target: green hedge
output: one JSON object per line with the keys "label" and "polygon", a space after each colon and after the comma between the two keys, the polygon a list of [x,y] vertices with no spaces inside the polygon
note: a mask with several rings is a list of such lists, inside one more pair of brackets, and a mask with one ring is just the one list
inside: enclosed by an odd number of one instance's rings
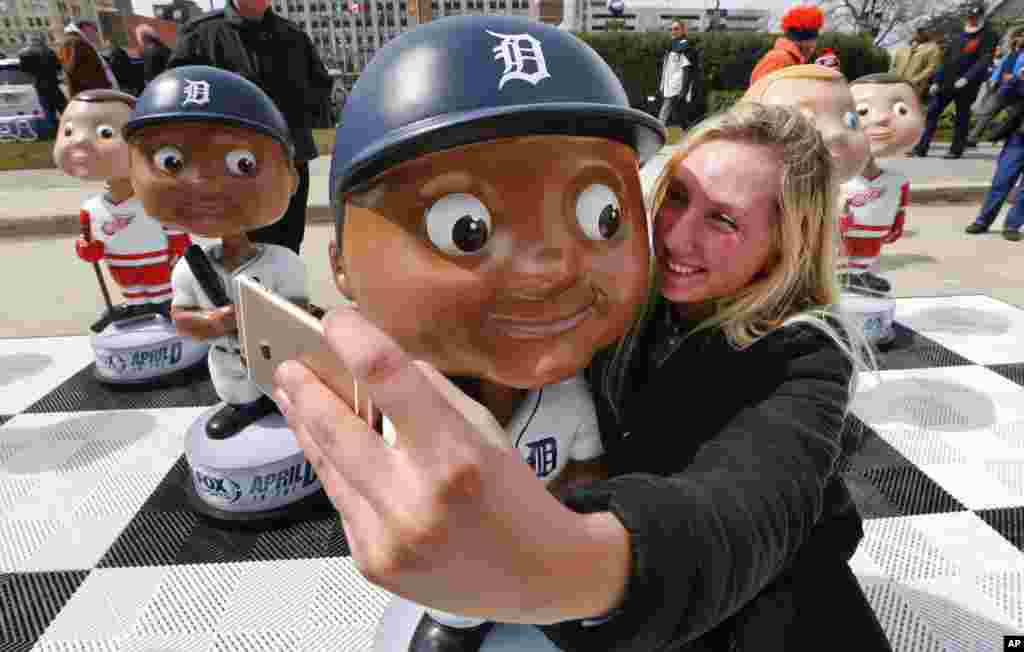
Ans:
{"label": "green hedge", "polygon": [[[748,87],[750,74],[757,62],[772,46],[778,35],[741,32],[712,32],[692,34],[689,39],[701,54],[710,110],[715,109],[715,102],[730,101]],[[605,59],[620,78],[634,107],[649,108],[647,98],[657,94],[660,63],[669,47],[670,37],[666,33],[604,32],[590,32],[577,34]],[[838,53],[843,73],[850,79],[866,74],[888,70],[889,55],[863,37],[824,32],[819,40],[819,48],[832,48]],[[731,92],[730,96],[722,96],[719,92]]]}

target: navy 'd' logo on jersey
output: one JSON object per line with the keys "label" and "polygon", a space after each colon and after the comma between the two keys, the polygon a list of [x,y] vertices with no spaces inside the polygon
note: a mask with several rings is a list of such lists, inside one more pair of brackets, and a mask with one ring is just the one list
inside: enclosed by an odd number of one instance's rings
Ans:
{"label": "navy 'd' logo on jersey", "polygon": [[526,443],[529,453],[526,461],[534,470],[538,478],[544,478],[553,472],[557,467],[557,442],[555,438],[551,437],[545,438]]}

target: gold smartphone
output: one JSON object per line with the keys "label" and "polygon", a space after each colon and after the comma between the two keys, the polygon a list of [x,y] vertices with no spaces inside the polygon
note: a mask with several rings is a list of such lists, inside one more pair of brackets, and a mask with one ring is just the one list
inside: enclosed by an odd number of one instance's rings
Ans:
{"label": "gold smartphone", "polygon": [[270,291],[249,277],[240,275],[235,278],[239,297],[237,322],[241,347],[248,369],[249,377],[267,397],[273,394],[273,374],[278,365],[287,360],[299,360],[310,369],[362,419],[378,432],[382,432],[382,418],[369,396],[362,392],[349,371],[328,347],[321,322],[301,307]]}

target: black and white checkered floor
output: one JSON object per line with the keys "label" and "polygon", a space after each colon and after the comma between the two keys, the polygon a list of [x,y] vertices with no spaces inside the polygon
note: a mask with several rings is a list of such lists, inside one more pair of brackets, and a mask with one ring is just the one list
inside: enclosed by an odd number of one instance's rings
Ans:
{"label": "black and white checkered floor", "polygon": [[[222,529],[199,519],[185,505],[181,456],[184,431],[203,408],[217,402],[209,380],[200,375],[182,387],[151,391],[106,390],[92,379],[92,352],[86,337],[0,339],[0,651],[84,651],[315,650],[354,652],[368,649],[376,621],[389,597],[364,581],[349,561],[340,526],[328,510],[302,523],[262,532]],[[866,449],[843,469],[864,515],[866,535],[852,563],[896,650],[928,652],[1002,650],[1002,635],[1024,633],[1024,311],[981,295],[897,300],[898,340],[880,360],[883,371],[864,378],[852,409],[852,426],[866,428]]]}

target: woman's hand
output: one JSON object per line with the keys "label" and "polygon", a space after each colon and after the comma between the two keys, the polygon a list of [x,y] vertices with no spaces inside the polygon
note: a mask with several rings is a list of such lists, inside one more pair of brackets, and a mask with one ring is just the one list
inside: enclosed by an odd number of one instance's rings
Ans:
{"label": "woman's hand", "polygon": [[341,307],[329,312],[324,321],[326,338],[331,348],[392,423],[399,437],[391,447],[306,367],[294,361],[284,362],[275,373],[276,399],[342,519],[353,559],[366,578],[387,590],[427,606],[497,621],[542,624],[603,614],[617,604],[629,572],[628,534],[610,514],[578,515],[557,502],[509,444],[502,428],[481,405],[471,400],[428,364],[412,360],[388,337],[351,308]]}

